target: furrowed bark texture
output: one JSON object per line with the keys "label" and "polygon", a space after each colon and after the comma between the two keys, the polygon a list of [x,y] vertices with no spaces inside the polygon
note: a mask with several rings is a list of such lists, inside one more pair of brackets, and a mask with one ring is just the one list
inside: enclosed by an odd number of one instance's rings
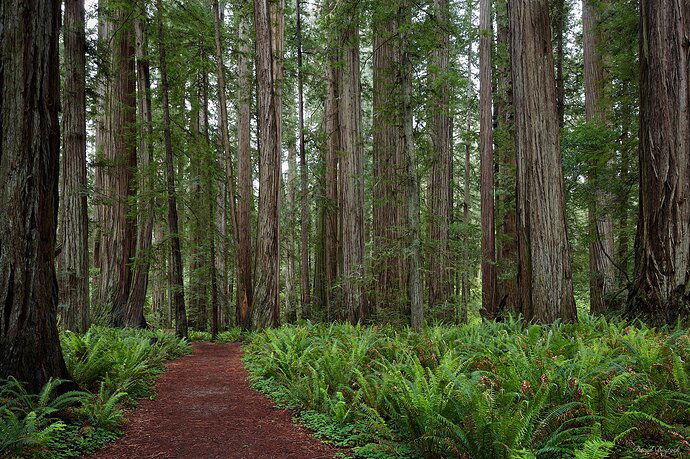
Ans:
{"label": "furrowed bark texture", "polygon": [[673,324],[679,318],[687,319],[690,312],[690,74],[690,2],[681,0],[658,2],[643,0],[640,4],[640,142],[639,153],[640,175],[639,216],[637,232],[635,274],[628,302],[628,315],[642,317],[656,324]]}
{"label": "furrowed bark texture", "polygon": [[252,313],[252,327],[256,329],[278,326],[280,319],[279,284],[280,280],[279,209],[281,163],[281,148],[282,64],[284,21],[283,16],[283,1],[254,0],[254,13],[256,37],[256,62],[260,166],[259,171],[259,203],[257,257],[254,299]]}
{"label": "furrowed bark texture", "polygon": [[4,0],[0,3],[0,189],[0,308],[0,379],[12,376],[25,383],[30,392],[37,393],[51,377],[69,378],[62,355],[56,322],[58,291],[54,262],[58,205],[58,180],[60,132],[58,123],[59,95],[58,39],[60,20],[60,2],[47,0],[28,2]]}
{"label": "furrowed bark texture", "polygon": [[509,0],[512,68],[516,129],[518,232],[520,310],[526,319],[540,323],[550,323],[556,320],[575,321],[576,316],[565,220],[562,160],[560,150],[552,51],[547,0],[522,1]]}
{"label": "furrowed bark texture", "polygon": [[85,16],[83,0],[66,0],[63,32],[64,40],[64,60],[65,66],[63,127],[64,146],[60,184],[61,200],[59,219],[61,249],[57,261],[57,272],[60,297],[59,301],[63,328],[80,333],[86,332],[89,322],[89,271],[86,151],[86,114],[85,57],[86,48],[85,33]]}

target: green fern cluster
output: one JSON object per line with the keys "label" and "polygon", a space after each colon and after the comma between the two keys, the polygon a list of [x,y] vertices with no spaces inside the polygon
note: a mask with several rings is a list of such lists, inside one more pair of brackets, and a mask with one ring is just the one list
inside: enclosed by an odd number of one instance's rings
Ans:
{"label": "green fern cluster", "polygon": [[189,341],[194,342],[209,342],[214,341],[220,343],[231,343],[239,341],[242,336],[242,329],[234,327],[228,330],[218,333],[215,340],[212,339],[211,333],[206,331],[190,330],[188,334]]}
{"label": "green fern cluster", "polygon": [[418,334],[406,329],[341,325],[306,325],[269,330],[256,335],[245,349],[245,361],[254,382],[264,391],[281,395],[285,403],[324,414],[336,425],[352,425],[362,432],[363,441],[389,445],[403,443],[414,448],[418,457],[518,458],[635,456],[634,451],[651,447],[690,452],[690,394],[687,387],[690,373],[690,338],[686,329],[660,331],[618,321],[584,316],[578,324],[530,325],[514,320],[481,323],[455,327],[433,326]]}
{"label": "green fern cluster", "polygon": [[13,379],[0,381],[0,457],[24,457],[49,458],[80,457],[117,438],[123,418],[122,404],[133,404],[138,397],[152,395],[151,388],[165,361],[191,352],[188,343],[162,331],[108,329],[101,327],[92,327],[85,335],[68,332],[61,335],[61,343],[67,367],[74,381],[83,391],[64,391],[65,386],[72,384],[62,380],[50,380],[38,395],[28,394],[21,383]]}

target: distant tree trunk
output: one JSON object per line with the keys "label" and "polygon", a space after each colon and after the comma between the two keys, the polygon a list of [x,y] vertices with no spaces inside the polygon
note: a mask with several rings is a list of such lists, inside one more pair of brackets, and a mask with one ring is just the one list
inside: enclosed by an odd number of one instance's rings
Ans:
{"label": "distant tree trunk", "polygon": [[622,287],[628,287],[630,281],[629,277],[630,239],[628,234],[630,207],[630,185],[633,181],[637,181],[637,176],[631,173],[631,158],[632,154],[631,149],[627,144],[627,140],[630,135],[630,131],[631,121],[629,112],[624,111],[623,114],[621,139],[619,143],[620,147],[620,168],[619,173],[622,183],[618,191],[616,198],[619,206],[618,213],[619,218],[618,227],[619,235],[618,239],[617,256],[617,261],[615,266],[619,268],[617,271],[617,284]]}
{"label": "distant tree trunk", "polygon": [[[463,223],[469,227],[470,217],[469,213],[470,199],[470,157],[471,147],[469,137],[471,126],[470,116],[468,110],[467,123],[467,138],[465,142],[464,174],[463,195]],[[461,284],[462,296],[461,294],[462,307],[460,319],[462,323],[467,323],[468,317],[470,290],[469,269],[465,266],[462,270]],[[463,232],[463,247],[465,263],[467,263],[469,256],[469,243],[467,235]]]}
{"label": "distant tree trunk", "polygon": [[236,325],[244,329],[250,329],[250,314],[253,298],[251,246],[251,227],[252,175],[250,145],[250,109],[251,102],[250,43],[248,18],[242,17],[239,28],[240,50],[238,61],[239,101],[238,126],[237,136],[238,142],[238,215],[237,266],[238,272]]}
{"label": "distant tree trunk", "polygon": [[32,2],[7,0],[0,3],[0,213],[0,341],[0,379],[12,376],[25,383],[30,392],[37,393],[50,378],[69,378],[62,355],[56,322],[58,291],[54,262],[58,208],[58,179],[60,136],[58,113],[60,104],[59,83],[59,47],[60,1],[37,0]]}
{"label": "distant tree trunk", "polygon": [[150,68],[148,57],[148,46],[146,32],[146,18],[140,18],[135,21],[135,50],[137,69],[138,104],[142,127],[139,133],[140,138],[139,147],[139,194],[145,196],[140,201],[140,206],[138,210],[139,219],[136,251],[138,258],[135,268],[131,292],[126,310],[125,326],[139,328],[145,328],[147,324],[144,315],[144,308],[148,286],[154,216],[154,199],[152,195],[154,188],[153,172],[151,168],[153,153],[153,146],[151,142],[153,132],[151,105]]}
{"label": "distant tree trunk", "polygon": [[494,318],[497,312],[496,297],[496,269],[494,215],[494,177],[493,138],[492,93],[492,64],[491,60],[492,46],[492,23],[491,0],[480,0],[480,155],[481,169],[480,190],[481,196],[482,258],[481,265],[482,287],[482,316],[486,318]]}
{"label": "distant tree trunk", "polygon": [[158,39],[160,64],[164,133],[166,172],[166,182],[168,206],[168,227],[170,235],[171,270],[172,296],[176,322],[176,335],[187,338],[187,322],[185,306],[183,275],[183,270],[178,223],[178,218],[175,183],[174,161],[171,134],[169,100],[169,90],[164,33],[162,0],[156,0],[158,19]]}
{"label": "distant tree trunk", "polygon": [[434,243],[429,258],[429,307],[433,307],[446,304],[452,291],[448,268],[449,248],[450,184],[449,184],[452,156],[449,146],[450,111],[449,110],[450,92],[447,75],[449,68],[449,0],[434,0],[433,8],[436,19],[439,22],[435,48],[430,59],[433,69],[431,76],[431,86],[435,89],[433,98],[431,131],[433,148],[430,190],[431,199],[430,210],[430,238]]}
{"label": "distant tree trunk", "polygon": [[642,317],[654,324],[673,324],[679,319],[687,319],[690,315],[690,184],[690,74],[690,5],[688,1],[660,2],[642,0],[640,4],[640,142],[639,153],[640,175],[639,216],[637,232],[635,274],[628,300],[627,311],[629,315]]}
{"label": "distant tree trunk", "polygon": [[558,319],[568,322],[577,320],[574,298],[566,228],[564,201],[564,185],[558,123],[549,20],[548,0],[536,0],[528,2],[509,0],[511,54],[516,126],[518,231],[520,309],[526,319],[540,323],[550,323]]}
{"label": "distant tree trunk", "polygon": [[[165,240],[163,224],[154,220],[154,231],[153,246],[157,254],[157,262],[154,266],[153,291],[152,294],[152,305],[154,313],[158,313],[158,315],[161,320],[161,325],[171,329],[172,319],[166,315],[168,301],[166,293],[168,273],[168,250],[164,248],[162,251],[159,247],[166,244]],[[163,252],[163,256],[158,256],[159,250]]]}
{"label": "distant tree trunk", "polygon": [[[328,37],[327,86],[327,93],[325,107],[326,151],[325,179],[326,185],[325,202],[325,260],[326,294],[326,316],[328,320],[334,318],[333,303],[333,288],[338,277],[340,237],[339,214],[340,214],[339,185],[339,173],[338,169],[339,155],[342,150],[340,126],[340,74],[338,66],[340,58],[338,39],[337,34]],[[327,10],[330,12],[334,8],[332,0],[328,4]]]}
{"label": "distant tree trunk", "polygon": [[60,297],[59,301],[64,328],[79,333],[85,332],[89,323],[89,271],[86,151],[86,123],[85,56],[86,49],[85,34],[85,16],[83,0],[65,0],[64,36],[65,88],[63,121],[64,125],[64,147],[61,176],[60,236],[61,250],[57,260],[57,272]]}
{"label": "distant tree trunk", "polygon": [[132,215],[130,202],[135,193],[134,174],[136,167],[136,86],[134,32],[131,21],[131,14],[134,7],[131,0],[113,4],[112,16],[106,19],[106,39],[111,47],[109,73],[104,111],[103,150],[101,160],[103,193],[108,201],[103,207],[101,224],[100,265],[99,305],[109,312],[111,325],[118,327],[124,326],[132,281],[132,259],[136,254],[136,218]]}
{"label": "distant tree trunk", "polygon": [[259,217],[256,274],[256,280],[252,313],[252,328],[260,329],[279,325],[280,317],[279,289],[280,259],[279,230],[279,207],[281,156],[282,61],[284,24],[283,11],[283,0],[270,3],[262,0],[254,0],[254,13],[256,37],[256,61],[260,163],[259,172]]}
{"label": "distant tree trunk", "polygon": [[285,304],[286,320],[290,322],[294,322],[299,314],[298,310],[301,306],[301,301],[297,300],[296,289],[298,282],[296,278],[297,246],[296,234],[297,212],[298,203],[296,201],[296,180],[297,172],[295,138],[290,138],[287,142],[287,160],[288,166],[287,179],[284,185],[283,201],[287,203],[287,222],[285,231],[287,241],[286,261],[287,273],[285,281],[286,289],[286,300]]}
{"label": "distant tree trunk", "polygon": [[[613,222],[609,209],[611,205],[611,194],[601,188],[605,185],[596,175],[596,164],[592,164],[592,173],[588,179],[595,187],[594,196],[589,209],[590,231],[589,261],[590,265],[590,313],[595,314],[602,314],[608,309],[607,302],[615,286],[615,274],[612,260],[614,255]],[[584,69],[585,93],[585,110],[587,122],[606,123],[605,109],[602,102],[604,78],[600,52],[598,24],[599,20],[598,6],[594,4],[592,0],[583,0],[583,19]],[[610,160],[608,166],[612,165]]]}
{"label": "distant tree trunk", "polygon": [[413,69],[409,49],[411,14],[411,2],[405,1],[398,7],[397,16],[398,28],[401,32],[398,37],[398,48],[399,60],[398,71],[401,90],[402,113],[401,120],[404,127],[399,134],[401,138],[398,144],[399,153],[406,170],[405,185],[406,215],[407,261],[406,265],[407,275],[407,293],[410,309],[411,326],[414,331],[421,332],[424,318],[420,261],[420,230],[419,187],[417,175],[417,163],[413,133],[412,90]]}
{"label": "distant tree trunk", "polygon": [[364,302],[362,273],[364,258],[364,212],[363,154],[362,150],[361,127],[360,67],[359,56],[359,10],[356,4],[349,2],[342,12],[349,20],[342,26],[340,40],[344,47],[342,59],[339,90],[340,96],[339,107],[340,136],[342,151],[340,157],[340,199],[342,246],[343,259],[342,264],[342,278],[343,302],[347,319],[354,324],[364,320]]}
{"label": "distant tree trunk", "polygon": [[310,216],[310,212],[308,186],[308,173],[306,159],[304,127],[304,103],[303,76],[302,63],[303,59],[302,55],[301,0],[296,0],[297,28],[297,50],[298,72],[298,93],[299,115],[299,140],[301,196],[301,254],[301,279],[302,301],[302,313],[308,312],[311,301],[311,297],[309,273],[310,269],[309,248]]}
{"label": "distant tree trunk", "polygon": [[498,58],[497,73],[497,90],[494,96],[496,109],[495,117],[497,121],[495,140],[499,166],[500,182],[499,207],[501,214],[499,247],[497,249],[497,295],[496,299],[497,311],[500,316],[505,311],[515,311],[517,291],[517,276],[516,272],[517,254],[515,185],[516,157],[514,147],[514,127],[512,85],[510,71],[507,0],[501,0],[496,3],[497,40],[497,54]]}

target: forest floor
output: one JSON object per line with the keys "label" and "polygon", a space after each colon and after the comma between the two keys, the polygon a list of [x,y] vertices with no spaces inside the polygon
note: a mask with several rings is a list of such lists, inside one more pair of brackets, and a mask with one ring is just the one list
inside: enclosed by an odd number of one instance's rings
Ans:
{"label": "forest floor", "polygon": [[128,413],[123,437],[95,454],[93,458],[296,458],[300,459],[333,457],[337,450],[314,439],[306,429],[293,423],[291,411],[276,409],[269,399],[251,389],[247,379],[247,373],[241,361],[242,350],[239,343],[224,344],[192,343],[193,354],[170,362],[156,384],[156,400],[141,400],[136,409]]}

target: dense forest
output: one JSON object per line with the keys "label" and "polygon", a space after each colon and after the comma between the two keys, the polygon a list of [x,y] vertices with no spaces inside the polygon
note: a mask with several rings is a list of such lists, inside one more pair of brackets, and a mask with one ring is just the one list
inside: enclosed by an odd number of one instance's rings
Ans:
{"label": "dense forest", "polygon": [[[168,359],[219,359],[218,384],[266,393],[281,406],[298,409],[300,422],[344,451],[301,450],[304,456],[254,445],[249,457],[321,457],[337,454],[379,457],[679,457],[690,448],[690,250],[690,0],[320,0],[0,0],[0,379],[0,456],[71,457],[90,453],[116,438],[125,421],[121,409],[150,394]],[[204,447],[173,450],[164,457],[194,457]],[[114,446],[100,457],[139,457]]]}

